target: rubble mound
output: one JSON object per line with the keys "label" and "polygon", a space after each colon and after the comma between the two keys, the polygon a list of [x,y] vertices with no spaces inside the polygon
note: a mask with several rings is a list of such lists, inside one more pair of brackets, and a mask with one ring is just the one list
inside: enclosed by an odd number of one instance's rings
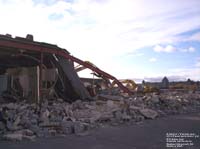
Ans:
{"label": "rubble mound", "polygon": [[192,112],[198,111],[200,104],[200,94],[194,93],[190,94],[178,93],[163,93],[159,95],[153,94],[126,96],[99,95],[95,97],[93,101],[84,101],[78,100],[70,104],[61,99],[58,99],[54,101],[49,101],[47,100],[39,105],[33,103],[31,104],[26,102],[4,103],[0,105],[0,135],[2,139],[15,141],[26,140],[33,140],[37,137],[41,137],[62,136],[66,135],[73,134],[81,135],[93,129],[106,124],[122,124],[128,122],[138,122],[147,119],[154,119],[158,117],[166,116],[170,114],[176,114]]}

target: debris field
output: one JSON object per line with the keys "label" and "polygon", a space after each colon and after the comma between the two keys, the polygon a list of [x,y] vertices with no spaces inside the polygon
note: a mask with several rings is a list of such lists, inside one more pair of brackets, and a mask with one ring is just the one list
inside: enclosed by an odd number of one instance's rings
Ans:
{"label": "debris field", "polygon": [[[178,114],[196,112],[200,111],[200,95],[198,91],[177,91],[176,89],[168,90],[169,81],[164,80],[164,84],[165,90],[160,91],[147,85],[143,87],[145,90],[139,90],[139,86],[131,80],[126,80],[120,81],[111,75],[101,70],[91,63],[83,61],[73,56],[67,50],[62,49],[55,45],[33,41],[33,36],[28,34],[26,38],[17,37],[13,39],[11,35],[0,35],[0,139],[13,141],[30,140],[34,140],[39,137],[65,136],[70,134],[74,134],[82,136],[87,135],[93,130],[104,125],[119,125],[127,123],[139,123],[147,119],[154,119],[173,114]],[[86,68],[90,69],[102,80],[96,80],[101,84],[97,84],[92,79],[90,83],[82,81],[87,79],[80,79],[77,72]],[[77,63],[81,67],[75,67],[73,63]],[[124,85],[123,83],[128,83],[129,87]],[[190,88],[194,89],[194,83]]]}

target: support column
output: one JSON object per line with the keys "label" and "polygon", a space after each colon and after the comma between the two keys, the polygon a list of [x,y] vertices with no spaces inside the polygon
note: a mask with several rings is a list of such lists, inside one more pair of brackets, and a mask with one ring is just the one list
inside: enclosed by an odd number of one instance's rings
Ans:
{"label": "support column", "polygon": [[42,77],[43,73],[42,75],[43,63],[43,58],[44,56],[42,51],[40,55],[40,60],[39,73],[39,96],[38,103],[39,105],[42,99],[43,101],[42,96]]}

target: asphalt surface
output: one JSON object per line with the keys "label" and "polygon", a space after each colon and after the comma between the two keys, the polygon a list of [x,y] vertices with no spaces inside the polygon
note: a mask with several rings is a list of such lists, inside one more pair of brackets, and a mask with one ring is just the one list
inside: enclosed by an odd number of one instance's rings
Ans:
{"label": "asphalt surface", "polygon": [[170,116],[154,120],[145,120],[144,122],[136,124],[131,124],[120,126],[107,126],[103,128],[100,128],[92,132],[88,135],[84,136],[71,135],[64,137],[44,138],[38,139],[34,142],[26,141],[18,142],[14,142],[0,141],[0,149],[162,149],[166,148],[166,133],[180,133],[184,134],[189,133],[195,133],[199,138],[189,138],[190,141],[192,141],[193,145],[182,147],[180,149],[200,149],[200,112],[195,114],[193,114]]}

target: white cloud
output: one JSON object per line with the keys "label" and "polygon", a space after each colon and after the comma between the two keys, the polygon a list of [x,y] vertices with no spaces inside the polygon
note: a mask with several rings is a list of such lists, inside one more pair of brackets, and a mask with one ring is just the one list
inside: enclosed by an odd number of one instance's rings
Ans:
{"label": "white cloud", "polygon": [[[45,2],[37,4],[30,0],[0,0],[0,16],[1,20],[0,27],[0,33],[3,34],[9,33],[18,36],[24,36],[28,33],[33,34],[35,40],[59,45],[59,46],[67,49],[74,55],[82,59],[91,61],[99,67],[118,77],[123,77],[132,75],[135,73],[129,74],[129,68],[119,63],[116,57],[120,55],[124,55],[136,51],[141,48],[157,45],[157,51],[172,52],[176,51],[177,48],[173,47],[173,43],[178,41],[177,36],[179,34],[196,29],[200,27],[200,1],[192,0],[181,0],[168,1],[162,0],[136,0],[132,1],[128,0],[112,0],[106,1],[77,0],[72,2],[66,1],[52,1],[51,5],[45,5]],[[48,19],[55,14],[62,17],[57,20]],[[199,34],[192,36],[192,40],[199,40]],[[118,74],[119,66],[121,67],[123,74]],[[160,45],[169,45],[165,47],[159,46]]]}
{"label": "white cloud", "polygon": [[157,45],[152,49],[156,52],[162,52],[171,53],[176,51],[185,52],[190,52],[191,53],[196,51],[197,50],[193,47],[186,48],[182,49],[183,48],[177,48],[171,45],[163,46]]}
{"label": "white cloud", "polygon": [[155,52],[160,52],[164,51],[164,48],[162,46],[158,45],[157,45],[153,48]]}
{"label": "white cloud", "polygon": [[156,62],[158,60],[155,58],[150,58],[149,61],[152,62]]}
{"label": "white cloud", "polygon": [[167,45],[165,49],[165,52],[170,52],[168,53],[176,51],[176,48],[170,45]]}
{"label": "white cloud", "polygon": [[174,46],[170,45],[168,45],[165,47],[159,46],[161,45],[157,45],[154,47],[154,51],[157,52],[164,52],[169,53],[173,52],[177,50]]}
{"label": "white cloud", "polygon": [[[200,15],[195,14],[200,11],[197,6],[199,5],[199,1],[185,1],[180,3],[179,1],[168,2],[164,1],[157,1],[153,0],[149,1],[138,0],[132,1],[127,0],[119,1],[121,0],[115,1],[113,0],[101,2],[88,0],[84,1],[77,0],[72,3],[64,1],[55,1],[55,3],[50,5],[40,4],[36,5],[30,0],[10,0],[9,5],[3,4],[0,7],[1,19],[2,19],[0,31],[4,33],[9,32],[16,35],[23,35],[29,32],[33,32],[38,39],[44,41],[53,41],[72,50],[82,49],[82,50],[86,51],[84,55],[86,55],[93,50],[99,54],[106,51],[109,56],[118,54],[130,52],[143,47],[170,42],[177,34],[194,29],[200,26],[199,19],[200,21]],[[53,14],[59,14],[65,16],[58,21],[54,21],[47,19]],[[170,46],[165,49],[170,52],[172,50]],[[50,33],[53,37],[47,37],[45,36]],[[188,16],[186,15],[191,13],[195,15]],[[12,24],[15,24],[14,29]],[[61,37],[58,39],[54,37]],[[177,17],[178,19],[173,19]]]}
{"label": "white cloud", "polygon": [[193,47],[188,47],[190,48],[183,49],[179,49],[179,51],[184,52],[190,52],[191,53],[196,51],[197,50]]}
{"label": "white cloud", "polygon": [[190,52],[194,52],[196,49],[193,47],[189,47],[188,51]]}

